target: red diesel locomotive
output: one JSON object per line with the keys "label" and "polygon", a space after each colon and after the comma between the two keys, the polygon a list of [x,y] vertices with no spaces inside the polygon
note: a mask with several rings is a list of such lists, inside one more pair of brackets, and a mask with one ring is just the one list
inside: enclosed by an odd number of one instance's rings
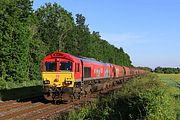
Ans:
{"label": "red diesel locomotive", "polygon": [[122,66],[106,63],[100,62],[92,58],[81,57],[77,57],[66,53],[60,52],[55,52],[45,57],[42,63],[42,71],[43,87],[44,97],[48,100],[69,100],[71,96],[71,98],[78,98],[83,94],[87,94],[93,91],[106,88],[112,86],[110,85],[114,84],[114,80],[116,80],[115,82],[127,79],[137,75],[143,74],[146,72],[143,70],[137,69],[135,68]]}

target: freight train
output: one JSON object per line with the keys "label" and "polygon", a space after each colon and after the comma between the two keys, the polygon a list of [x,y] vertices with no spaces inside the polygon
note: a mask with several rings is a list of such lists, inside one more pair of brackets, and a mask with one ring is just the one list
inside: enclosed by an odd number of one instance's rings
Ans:
{"label": "freight train", "polygon": [[72,100],[78,98],[79,98],[83,95],[86,95],[94,91],[97,91],[102,89],[106,89],[116,84],[122,83],[124,81],[130,78],[141,75],[145,74],[146,71],[132,67],[128,67],[111,64],[98,61],[93,58],[88,58],[84,57],[74,56],[73,55],[61,52],[54,52],[54,53],[47,55],[44,59],[42,63],[42,71],[43,87],[43,91],[45,99],[50,100]]}

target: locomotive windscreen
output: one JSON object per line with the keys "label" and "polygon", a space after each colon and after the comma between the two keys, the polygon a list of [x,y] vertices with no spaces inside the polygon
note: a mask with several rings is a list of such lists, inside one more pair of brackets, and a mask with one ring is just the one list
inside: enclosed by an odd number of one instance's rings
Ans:
{"label": "locomotive windscreen", "polygon": [[71,71],[72,71],[72,62],[60,62],[60,70]]}
{"label": "locomotive windscreen", "polygon": [[46,62],[45,65],[45,71],[51,72],[56,71],[56,62]]}

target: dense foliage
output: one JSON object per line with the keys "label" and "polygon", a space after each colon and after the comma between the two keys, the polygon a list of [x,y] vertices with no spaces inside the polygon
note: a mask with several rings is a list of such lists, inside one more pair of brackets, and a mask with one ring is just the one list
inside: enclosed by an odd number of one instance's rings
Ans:
{"label": "dense foliage", "polygon": [[31,39],[30,30],[29,31],[30,25],[30,17],[32,13],[31,2],[28,0],[14,0],[16,1],[7,0],[3,1],[1,0],[0,5],[0,22],[0,31],[1,29],[0,36],[0,44],[1,48],[0,55],[0,59],[1,63],[0,70],[1,79],[3,80],[10,81],[18,81],[20,82],[28,79],[30,65],[29,67],[30,60],[29,62],[29,54],[30,48],[29,44]]}
{"label": "dense foliage", "polygon": [[120,91],[114,93],[109,95],[110,96],[101,97],[95,102],[93,102],[88,105],[87,105],[79,111],[75,111],[71,112],[67,118],[67,119],[72,120],[90,120],[88,119],[97,120],[150,120],[176,120],[177,117],[178,119],[178,107],[177,109],[178,104],[175,99],[174,94],[179,95],[179,89],[177,88],[171,88],[167,85],[160,81],[160,80],[156,75],[152,75],[150,74],[145,78],[137,79],[129,81],[124,85]]}
{"label": "dense foliage", "polygon": [[180,74],[180,68],[170,68],[164,67],[166,68],[160,67],[156,67],[158,68],[155,68],[154,72],[159,73],[172,74]]}
{"label": "dense foliage", "polygon": [[0,44],[1,48],[0,53],[0,84],[3,84],[5,82],[13,82],[22,83],[23,81],[34,80],[41,80],[41,61],[46,55],[55,51],[60,51],[69,53],[75,55],[90,57],[106,62],[127,66],[131,66],[130,58],[128,54],[124,52],[123,48],[117,48],[109,43],[105,40],[101,39],[99,32],[91,32],[88,27],[86,23],[86,18],[81,14],[76,14],[75,20],[72,15],[72,14],[59,5],[55,3],[48,3],[41,7],[35,11],[33,11],[32,6],[32,0],[0,0]]}

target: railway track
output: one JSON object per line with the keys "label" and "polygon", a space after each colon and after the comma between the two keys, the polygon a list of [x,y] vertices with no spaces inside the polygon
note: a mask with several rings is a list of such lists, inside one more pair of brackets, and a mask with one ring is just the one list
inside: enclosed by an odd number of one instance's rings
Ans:
{"label": "railway track", "polygon": [[118,85],[113,87],[105,90],[95,92],[85,97],[85,96],[80,99],[74,101],[66,104],[65,103],[61,104],[54,104],[49,102],[49,103],[41,99],[40,101],[36,100],[35,102],[31,102],[34,100],[29,101],[27,100],[20,100],[24,102],[13,101],[1,102],[0,105],[0,120],[27,120],[46,119],[50,119],[56,115],[57,116],[61,114],[62,112],[67,111],[71,109],[77,108],[77,106],[81,106],[82,105],[88,101],[90,101],[94,100],[97,96],[104,95],[110,92],[111,91],[118,89],[121,87],[121,84]]}

